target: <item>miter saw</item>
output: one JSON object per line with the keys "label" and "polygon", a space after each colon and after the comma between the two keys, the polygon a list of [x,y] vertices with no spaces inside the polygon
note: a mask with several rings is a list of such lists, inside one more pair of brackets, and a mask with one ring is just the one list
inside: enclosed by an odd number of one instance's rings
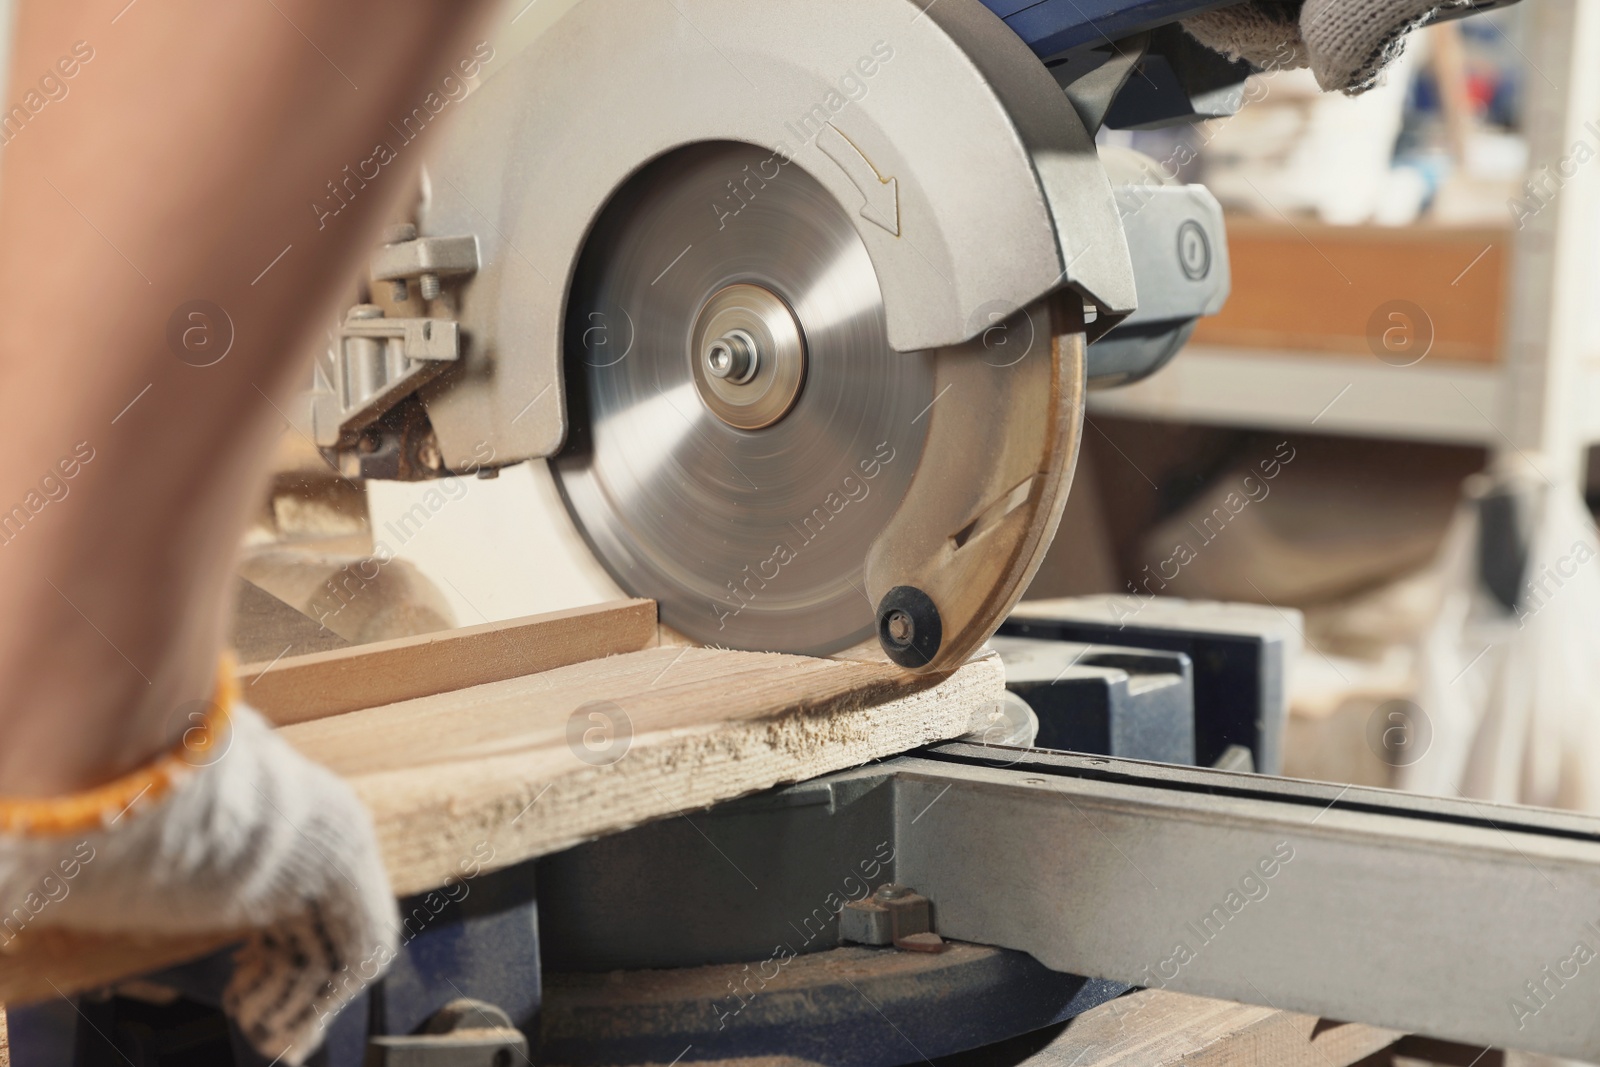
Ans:
{"label": "miter saw", "polygon": [[[347,477],[424,479],[548,461],[575,529],[621,587],[659,603],[662,622],[707,645],[823,654],[873,638],[907,670],[936,671],[962,662],[1002,625],[1016,733],[935,748],[646,826],[475,880],[471,896],[411,937],[392,971],[339,1018],[321,1062],[403,1065],[696,1061],[782,1054],[840,1066],[913,1063],[1053,1026],[1136,985],[1155,985],[1510,1047],[1600,1053],[1600,1032],[1577,994],[1541,1002],[1542,1030],[1501,1006],[1578,936],[1600,890],[1600,824],[1584,818],[1272,779],[1283,717],[1285,651],[1297,638],[1274,611],[1146,606],[1132,624],[1089,603],[1009,615],[1054,535],[1078,452],[1085,392],[1153,374],[1228,295],[1229,270],[1221,210],[1204,188],[1174,184],[1151,160],[1095,145],[1101,127],[1137,128],[1232,114],[1251,69],[1203,49],[1174,24],[1215,0],[580,0],[467,98],[429,160],[415,219],[393,227],[372,259],[370,288],[340,322],[309,401],[309,434]],[[18,1012],[12,1028],[19,1066],[257,1062],[214,1007],[226,955],[153,977],[148,988]],[[1512,899],[1526,911],[1514,930],[1497,923]]]}
{"label": "miter saw", "polygon": [[415,223],[396,227],[373,259],[370,301],[352,309],[323,365],[311,435],[351,476],[423,478],[548,459],[575,526],[620,587],[659,602],[663,622],[697,641],[729,647],[825,655],[875,636],[892,660],[917,671],[960,664],[990,635],[1025,588],[1051,541],[1077,460],[1085,389],[1138,379],[1172,356],[1198,317],[1221,309],[1230,277],[1220,208],[1203,188],[1170,184],[1151,160],[1097,151],[1094,135],[1109,113],[1142,125],[1236,109],[1248,70],[1159,25],[1204,5],[1187,2],[1071,5],[957,2],[579,4],[470,97],[429,162]]}

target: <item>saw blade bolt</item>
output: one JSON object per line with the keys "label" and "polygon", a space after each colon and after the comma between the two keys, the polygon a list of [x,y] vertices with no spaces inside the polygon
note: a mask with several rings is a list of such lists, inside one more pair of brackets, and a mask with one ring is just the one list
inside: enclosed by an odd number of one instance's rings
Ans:
{"label": "saw blade bolt", "polygon": [[759,369],[760,359],[759,349],[753,337],[743,330],[733,330],[709,344],[705,354],[708,372],[718,378],[726,380],[734,384],[745,384],[754,378]]}

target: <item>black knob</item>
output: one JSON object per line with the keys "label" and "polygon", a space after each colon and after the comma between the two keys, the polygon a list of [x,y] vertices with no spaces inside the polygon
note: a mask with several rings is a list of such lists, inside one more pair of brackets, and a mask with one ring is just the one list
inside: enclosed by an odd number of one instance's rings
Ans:
{"label": "black knob", "polygon": [[935,603],[921,590],[908,586],[899,586],[890,590],[880,602],[877,613],[877,628],[881,646],[892,661],[906,668],[921,668],[933,661],[942,643],[942,621]]}

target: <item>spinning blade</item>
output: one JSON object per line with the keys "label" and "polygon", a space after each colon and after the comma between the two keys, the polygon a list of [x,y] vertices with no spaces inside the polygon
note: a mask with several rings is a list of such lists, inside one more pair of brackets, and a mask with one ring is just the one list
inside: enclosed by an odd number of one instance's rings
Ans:
{"label": "spinning blade", "polygon": [[934,395],[935,357],[890,350],[878,281],[865,248],[841,205],[798,166],[746,145],[719,143],[684,149],[645,168],[610,203],[587,243],[568,303],[567,354],[575,426],[568,448],[552,465],[570,511],[600,561],[626,590],[658,601],[662,622],[701,642],[731,647],[821,654],[849,646],[872,635],[876,612],[862,573],[870,548],[900,507],[922,455]]}

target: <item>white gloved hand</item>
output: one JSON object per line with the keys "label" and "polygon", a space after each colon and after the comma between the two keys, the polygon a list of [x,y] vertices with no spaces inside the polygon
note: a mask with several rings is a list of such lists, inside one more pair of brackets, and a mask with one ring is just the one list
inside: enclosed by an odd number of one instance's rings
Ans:
{"label": "white gloved hand", "polygon": [[33,801],[0,801],[0,946],[36,927],[86,933],[172,935],[253,930],[236,953],[234,974],[223,996],[225,1008],[258,1051],[297,1066],[315,1049],[334,1014],[386,968],[397,948],[398,916],[368,814],[346,783],[286,744],[256,712],[219,697],[203,720],[197,715],[181,746],[128,778],[76,797]]}
{"label": "white gloved hand", "polygon": [[1261,70],[1299,69],[1308,65],[1298,23],[1301,0],[1247,0],[1241,3],[1196,15],[1182,21],[1183,28],[1203,44],[1235,61],[1243,59]]}
{"label": "white gloved hand", "polygon": [[1298,21],[1310,63],[1321,87],[1327,91],[1341,90],[1354,96],[1377,85],[1383,71],[1402,54],[1407,37],[1446,8],[1465,6],[1470,0],[1307,0]]}
{"label": "white gloved hand", "polygon": [[1471,0],[1250,0],[1185,19],[1182,26],[1201,43],[1234,59],[1243,59],[1267,71],[1310,66],[1323,90],[1357,95],[1375,86],[1386,68],[1402,53],[1407,36],[1446,8],[1466,6]]}

